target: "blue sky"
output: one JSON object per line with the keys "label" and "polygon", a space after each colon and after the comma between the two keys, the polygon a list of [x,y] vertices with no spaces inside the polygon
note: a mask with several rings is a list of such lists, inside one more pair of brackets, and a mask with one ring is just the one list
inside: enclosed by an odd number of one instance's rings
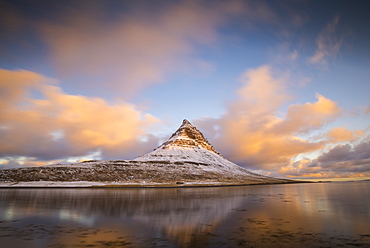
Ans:
{"label": "blue sky", "polygon": [[370,58],[369,3],[363,0],[354,2],[344,1],[200,1],[65,1],[61,2],[39,1],[0,1],[0,68],[1,106],[0,133],[0,168],[13,168],[21,166],[38,166],[51,163],[78,161],[84,159],[131,159],[154,148],[171,134],[185,117],[198,127],[224,156],[244,167],[262,174],[295,178],[363,178],[370,178],[369,98],[370,86]]}

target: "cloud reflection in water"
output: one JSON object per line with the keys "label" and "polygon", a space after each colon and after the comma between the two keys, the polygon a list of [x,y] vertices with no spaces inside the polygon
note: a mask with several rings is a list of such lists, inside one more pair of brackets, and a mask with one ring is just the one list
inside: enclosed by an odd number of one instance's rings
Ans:
{"label": "cloud reflection in water", "polygon": [[[307,184],[235,187],[144,189],[0,189],[0,199],[1,237],[7,234],[5,241],[11,244],[25,244],[29,247],[39,247],[31,240],[40,239],[47,239],[48,245],[58,243],[73,247],[79,245],[110,245],[132,247],[158,246],[173,247],[241,246],[246,247],[259,244],[268,245],[278,241],[283,247],[298,244],[305,246],[321,244],[336,245],[349,243],[360,244],[370,244],[370,225],[367,221],[370,215],[369,201],[370,185],[368,182]],[[16,235],[25,229],[30,233],[28,239],[18,240]],[[46,230],[43,237],[37,235],[36,226],[41,226]]]}

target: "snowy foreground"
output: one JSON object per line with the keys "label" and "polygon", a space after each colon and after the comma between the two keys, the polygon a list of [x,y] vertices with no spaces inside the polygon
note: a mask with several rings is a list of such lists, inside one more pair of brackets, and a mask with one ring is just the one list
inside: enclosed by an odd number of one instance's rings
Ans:
{"label": "snowy foreground", "polygon": [[253,173],[229,161],[216,151],[205,138],[202,133],[185,119],[182,125],[168,140],[148,154],[143,155],[133,160],[93,161],[84,162],[68,165],[59,164],[40,167],[13,169],[0,171],[0,187],[169,187],[202,186],[241,185],[262,184],[293,183],[293,180],[272,178]]}

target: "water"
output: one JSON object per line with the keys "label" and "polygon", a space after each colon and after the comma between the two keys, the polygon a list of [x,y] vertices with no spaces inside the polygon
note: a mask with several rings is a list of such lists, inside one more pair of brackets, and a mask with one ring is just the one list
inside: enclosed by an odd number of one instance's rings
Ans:
{"label": "water", "polygon": [[125,189],[121,188],[101,189],[0,189],[0,247],[28,247],[145,247],[355,247],[370,247],[370,182],[348,182],[344,183],[326,183],[250,186],[236,187],[184,188],[148,189]]}

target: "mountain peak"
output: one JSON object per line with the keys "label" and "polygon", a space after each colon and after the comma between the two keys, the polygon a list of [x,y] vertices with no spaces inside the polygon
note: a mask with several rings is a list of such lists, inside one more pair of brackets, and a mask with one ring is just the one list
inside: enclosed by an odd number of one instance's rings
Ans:
{"label": "mountain peak", "polygon": [[181,126],[180,125],[180,129],[181,127],[190,126],[195,127],[186,119],[184,119]]}
{"label": "mountain peak", "polygon": [[184,119],[181,126],[172,134],[170,138],[155,150],[159,149],[180,148],[198,148],[200,147],[207,150],[212,152],[218,155],[220,155],[212,146],[199,130],[194,126],[186,119]]}

